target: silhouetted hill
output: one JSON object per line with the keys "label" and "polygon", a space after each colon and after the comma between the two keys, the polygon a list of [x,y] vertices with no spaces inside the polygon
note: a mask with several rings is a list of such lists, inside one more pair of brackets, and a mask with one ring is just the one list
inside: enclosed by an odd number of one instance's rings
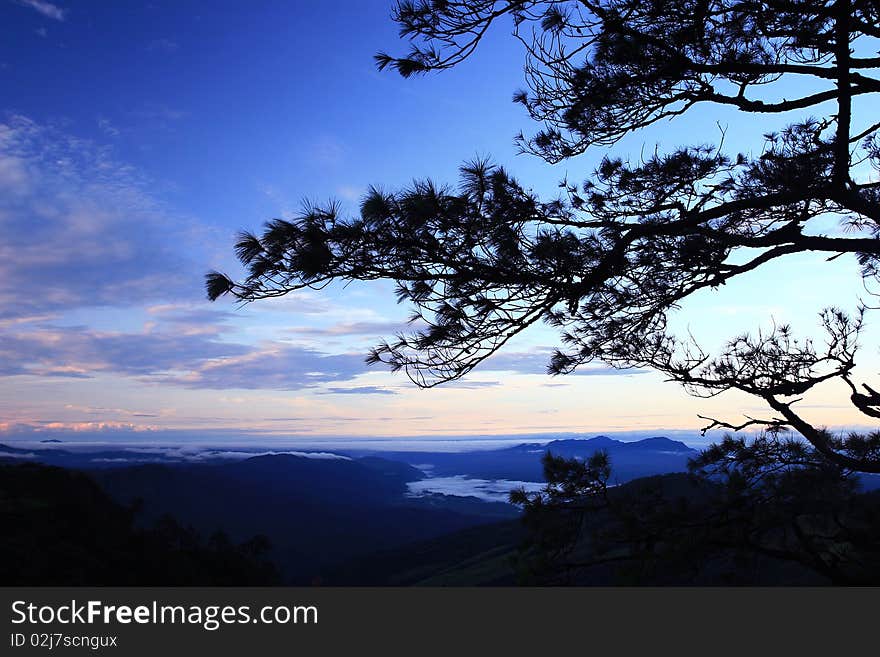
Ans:
{"label": "silhouetted hill", "polygon": [[394,477],[401,481],[406,483],[419,480],[424,479],[425,475],[422,471],[408,464],[401,462],[378,457],[366,456],[357,459],[357,463],[368,468],[375,470],[390,477]]}
{"label": "silhouetted hill", "polygon": [[[469,528],[430,540],[357,558],[339,566],[328,574],[327,584],[374,585],[461,586],[507,586],[525,582],[532,584],[544,584],[549,583],[520,572],[519,550],[528,535],[521,521],[517,519]],[[671,499],[681,498],[692,499],[702,494],[691,478],[684,474],[676,473],[633,480],[609,492],[615,496],[638,494],[649,488],[658,489]],[[579,580],[580,585],[605,585],[615,583],[616,575],[613,567],[596,567]],[[587,442],[597,445],[608,445],[611,439],[601,437],[594,441],[575,440],[556,441],[560,443],[577,443],[576,448]],[[533,447],[545,447],[541,445],[524,444],[509,448],[509,452],[520,450],[527,452]]]}
{"label": "silhouetted hill", "polygon": [[[698,453],[683,443],[663,437],[657,437],[631,442],[623,442],[602,435],[592,438],[555,440],[545,444],[527,443],[500,449],[448,453],[396,451],[376,453],[352,459],[318,457],[312,456],[306,464],[302,456],[281,453],[251,457],[258,459],[287,458],[286,465],[280,465],[280,461],[265,460],[265,467],[288,468],[295,477],[298,470],[308,479],[314,474],[311,480],[317,489],[325,490],[320,481],[320,472],[339,473],[352,478],[350,489],[372,481],[364,472],[369,469],[387,475],[386,483],[392,480],[405,484],[423,478],[423,473],[409,464],[429,465],[427,472],[432,476],[448,476],[463,475],[474,478],[543,482],[541,456],[547,451],[569,457],[586,458],[601,448],[611,455],[616,481],[620,483],[639,477],[686,470],[688,459]],[[31,450],[0,445],[0,460],[6,455],[18,459],[32,459],[47,464],[80,469],[111,469],[126,465],[157,463],[171,465],[188,463],[187,458],[168,451],[130,448],[89,450],[49,447]],[[235,459],[211,457],[212,451],[204,451],[198,462],[236,467],[246,457]],[[261,466],[256,462],[250,466],[256,477]],[[266,474],[273,483],[277,478],[270,472]],[[335,482],[346,487],[346,482]]]}
{"label": "silhouetted hill", "polygon": [[429,466],[426,470],[431,476],[443,476],[466,475],[473,478],[540,482],[544,480],[541,458],[547,451],[566,457],[587,458],[600,449],[608,452],[612,462],[615,482],[621,483],[640,477],[658,474],[686,471],[688,460],[697,455],[698,451],[680,442],[663,437],[657,437],[631,442],[618,441],[603,435],[588,439],[572,439],[556,440],[545,444],[537,443],[527,443],[500,449],[450,453],[432,452],[388,452],[383,454],[386,458]]}
{"label": "silhouetted hill", "polygon": [[267,585],[281,582],[275,568],[261,557],[263,541],[253,540],[241,545],[234,545],[219,534],[206,540],[197,533],[182,527],[173,518],[164,517],[153,527],[134,527],[132,510],[116,504],[86,474],[35,464],[0,465],[0,524],[3,528],[0,543],[0,585]]}
{"label": "silhouetted hill", "polygon": [[126,505],[140,499],[147,519],[169,512],[205,533],[221,528],[237,541],[257,533],[266,534],[273,545],[272,556],[292,582],[301,583],[319,579],[326,568],[354,556],[430,538],[497,519],[496,507],[458,498],[448,502],[405,498],[406,483],[421,474],[412,468],[373,458],[362,464],[361,459],[318,459],[276,454],[216,465],[192,464],[148,465],[96,470],[92,473],[113,498]]}
{"label": "silhouetted hill", "polygon": [[525,537],[525,531],[520,520],[509,520],[464,529],[429,540],[355,558],[332,569],[325,579],[325,584],[356,586],[410,586],[415,585],[460,586],[495,586],[517,584],[515,565],[517,550]]}
{"label": "silhouetted hill", "polygon": [[406,483],[424,477],[421,472],[404,464],[377,458],[364,459],[319,459],[280,454],[265,456],[259,456],[214,467],[221,476],[245,488],[260,488],[264,494],[278,495],[285,498],[318,501],[326,505],[348,505],[356,503],[366,505],[398,502],[406,491]]}
{"label": "silhouetted hill", "polygon": [[[627,585],[722,585],[732,583],[762,585],[828,584],[827,580],[798,564],[763,556],[740,563],[741,554],[734,550],[722,551],[699,563],[679,559],[674,555],[650,571],[641,570],[638,556],[628,563],[601,560],[593,566],[568,572],[561,579],[557,573],[534,568],[534,553],[520,551],[528,535],[521,521],[513,520],[466,529],[429,540],[356,558],[329,571],[327,584],[372,585],[463,586],[485,585],[500,586],[520,584],[598,586]],[[611,498],[620,502],[630,499],[650,499],[659,494],[673,505],[700,503],[707,496],[707,488],[716,486],[679,472],[636,479],[608,491]],[[597,555],[595,546],[585,531],[567,557],[576,562],[587,563]],[[606,512],[590,514],[590,524],[601,533],[612,521]]]}

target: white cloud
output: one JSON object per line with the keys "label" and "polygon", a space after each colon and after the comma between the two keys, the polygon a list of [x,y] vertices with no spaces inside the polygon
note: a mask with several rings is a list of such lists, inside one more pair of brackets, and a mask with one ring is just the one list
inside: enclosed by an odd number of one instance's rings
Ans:
{"label": "white cloud", "polygon": [[13,2],[22,6],[31,8],[46,17],[54,20],[63,21],[65,20],[68,10],[60,7],[46,0],[13,0]]}
{"label": "white cloud", "polygon": [[357,322],[341,322],[329,326],[315,327],[297,327],[286,329],[287,333],[309,336],[339,336],[368,335],[373,336],[392,335],[411,328],[405,321],[361,321]]}
{"label": "white cloud", "polygon": [[[30,179],[27,172],[25,161],[21,158],[10,154],[6,155],[0,154],[0,188],[4,193],[15,194],[17,195],[26,192],[30,186]],[[4,126],[0,126],[0,148],[3,148],[3,130]]]}
{"label": "white cloud", "polygon": [[441,494],[457,496],[469,496],[492,502],[507,502],[510,491],[520,488],[524,488],[529,492],[538,492],[545,485],[537,482],[529,482],[506,480],[492,480],[469,478],[463,475],[457,475],[448,477],[436,477],[408,483],[408,496],[419,497],[431,494]]}
{"label": "white cloud", "polygon": [[95,462],[118,462],[122,463],[157,462],[202,462],[214,460],[243,460],[256,457],[284,455],[317,460],[352,460],[349,457],[330,452],[283,451],[254,451],[223,449],[201,448],[190,446],[182,447],[162,447],[128,448],[121,451],[133,454],[130,458],[123,457],[103,458],[91,459]]}
{"label": "white cloud", "polygon": [[109,137],[114,138],[118,137],[121,133],[119,129],[115,127],[111,121],[103,117],[99,117],[97,121],[97,125],[102,132]]}
{"label": "white cloud", "polygon": [[353,202],[357,202],[361,200],[365,194],[366,188],[349,185],[341,185],[337,187],[336,192],[339,196],[347,201]]}
{"label": "white cloud", "polygon": [[207,460],[219,458],[222,459],[233,459],[237,460],[263,456],[287,455],[302,458],[321,460],[351,460],[350,457],[328,452],[277,451],[254,452],[238,451],[231,450],[223,451],[219,451],[205,450],[189,460]]}
{"label": "white cloud", "polygon": [[[482,371],[500,371],[513,372],[519,374],[546,374],[554,349],[547,347],[539,347],[527,352],[499,352],[487,359],[482,367]],[[649,370],[637,369],[619,369],[613,367],[589,364],[584,364],[573,371],[570,375],[585,376],[625,376],[645,373]]]}
{"label": "white cloud", "polygon": [[190,235],[197,225],[185,217],[176,216],[149,192],[150,182],[132,168],[114,159],[111,150],[17,115],[0,123],[0,245],[0,319],[52,313],[84,306],[124,306],[151,300],[202,297],[202,274],[188,262],[196,245]]}
{"label": "white cloud", "polygon": [[[90,378],[100,374],[118,374],[152,382],[201,389],[263,389],[296,390],[319,387],[324,384],[348,382],[368,371],[361,354],[329,354],[291,344],[270,342],[251,345],[216,340],[211,331],[162,330],[140,333],[102,332],[82,327],[44,327],[23,332],[0,332],[0,377],[26,375],[47,377]],[[362,392],[369,393],[376,389],[368,385]]]}

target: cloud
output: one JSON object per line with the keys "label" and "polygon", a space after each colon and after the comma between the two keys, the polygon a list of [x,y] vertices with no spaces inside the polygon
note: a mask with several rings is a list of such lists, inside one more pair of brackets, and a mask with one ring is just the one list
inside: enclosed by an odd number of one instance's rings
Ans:
{"label": "cloud", "polygon": [[150,330],[157,326],[167,326],[168,330],[180,335],[197,335],[216,336],[222,333],[227,327],[227,322],[235,317],[235,313],[202,304],[162,304],[148,307],[146,312],[156,319],[147,324]]}
{"label": "cloud", "polygon": [[341,185],[336,188],[337,195],[346,200],[352,202],[359,202],[364,197],[366,189],[365,188],[351,185]]}
{"label": "cloud", "polygon": [[297,390],[315,387],[322,384],[349,381],[368,371],[362,355],[346,354],[326,355],[309,348],[283,343],[270,343],[252,349],[240,356],[226,357],[204,362],[187,375],[165,379],[171,382],[193,388],[226,389],[264,389]]}
{"label": "cloud", "polygon": [[201,290],[201,277],[179,245],[192,245],[194,224],[181,217],[173,216],[146,191],[150,183],[133,169],[114,160],[109,150],[17,116],[0,122],[0,273],[0,320],[51,313],[87,306],[122,306],[174,298],[194,298]]}
{"label": "cloud", "polygon": [[104,117],[98,117],[97,122],[98,127],[107,137],[115,138],[120,136],[121,132],[110,120]]}
{"label": "cloud", "polygon": [[171,371],[195,371],[211,360],[239,356],[248,352],[250,348],[244,345],[220,342],[198,335],[184,335],[165,333],[132,334],[99,332],[82,327],[49,327],[22,333],[0,335],[0,376],[27,375],[86,378],[101,373],[110,373],[134,376],[156,375]]}
{"label": "cloud", "polygon": [[103,373],[116,374],[191,388],[220,389],[263,389],[296,390],[318,387],[322,384],[350,381],[368,371],[362,355],[346,354],[327,355],[312,349],[285,343],[268,343],[249,345],[221,341],[203,332],[159,331],[143,333],[120,333],[100,332],[84,327],[48,327],[21,333],[0,334],[0,376],[30,376],[88,378]]}
{"label": "cloud", "polygon": [[[11,154],[7,154],[4,156],[0,156],[0,190],[4,190],[7,193],[20,193],[28,189],[30,182],[26,166],[26,161],[21,157]],[[0,126],[0,137],[3,136],[3,128]],[[4,143],[0,141],[0,147]]]}
{"label": "cloud", "polygon": [[356,386],[358,387],[344,388],[337,387],[329,388],[320,394],[369,394],[392,395],[399,394],[395,391],[390,389],[374,386]]}
{"label": "cloud", "polygon": [[156,427],[125,422],[111,421],[85,421],[45,420],[41,419],[17,423],[0,423],[0,431],[14,435],[26,435],[36,433],[45,433],[70,432],[97,436],[110,433],[135,434],[155,431]]}
{"label": "cloud", "polygon": [[[334,304],[329,301],[326,296],[316,296],[316,292],[312,290],[302,290],[279,297],[265,299],[261,307],[263,312],[272,311],[294,312],[298,315],[320,315],[325,316],[334,311]],[[241,312],[247,312],[243,306]]]}
{"label": "cloud", "polygon": [[507,502],[510,491],[519,488],[524,488],[529,492],[536,492],[542,490],[543,484],[536,482],[531,482],[503,480],[472,479],[462,475],[446,477],[436,477],[408,483],[408,495],[412,497],[419,497],[431,494],[441,494],[457,496],[473,496],[485,501],[496,502]]}
{"label": "cloud", "polygon": [[379,336],[397,333],[406,328],[406,323],[401,321],[362,321],[358,322],[343,322],[324,327],[296,327],[285,330],[286,332],[297,335],[310,336],[339,336],[362,335],[374,335]]}
{"label": "cloud", "polygon": [[[482,365],[482,371],[505,371],[520,374],[547,374],[547,367],[550,362],[553,352],[552,348],[540,347],[531,351],[525,352],[501,352],[494,355]],[[647,370],[637,369],[623,370],[611,367],[586,364],[577,368],[571,375],[582,376],[607,376],[640,374],[647,373]]]}
{"label": "cloud", "polygon": [[31,8],[46,17],[52,19],[60,21],[64,21],[68,10],[60,7],[46,0],[13,0],[14,3],[22,6]]}
{"label": "cloud", "polygon": [[89,415],[104,415],[109,413],[119,415],[142,418],[155,418],[160,416],[157,414],[140,412],[123,408],[113,408],[86,406],[71,404],[65,404],[64,409],[68,411],[73,411]]}
{"label": "cloud", "polygon": [[16,317],[0,320],[0,330],[7,329],[11,327],[29,324],[34,324],[43,323],[57,318],[57,315],[46,314],[48,315],[40,315]]}
{"label": "cloud", "polygon": [[[189,446],[181,447],[162,447],[126,448],[120,451],[133,454],[131,458],[121,458],[117,460],[134,462],[153,459],[158,456],[167,461],[177,461],[200,462],[220,459],[225,460],[242,460],[255,457],[285,455],[318,460],[353,460],[349,457],[331,452],[319,451],[293,451],[289,450],[271,451],[251,451],[245,450],[205,448]],[[143,458],[135,455],[145,455]]]}
{"label": "cloud", "polygon": [[493,387],[497,387],[501,385],[501,381],[470,381],[466,379],[459,379],[442,384],[444,389],[479,389]]}

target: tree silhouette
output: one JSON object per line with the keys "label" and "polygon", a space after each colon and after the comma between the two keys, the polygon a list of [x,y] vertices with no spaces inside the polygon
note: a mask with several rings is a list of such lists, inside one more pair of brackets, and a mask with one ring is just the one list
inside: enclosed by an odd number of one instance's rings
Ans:
{"label": "tree silhouette", "polygon": [[619,487],[610,487],[611,463],[606,453],[598,452],[585,461],[544,454],[546,486],[541,492],[513,491],[510,501],[523,507],[530,538],[522,551],[523,571],[540,583],[593,583],[605,581],[645,584],[744,584],[791,583],[876,584],[880,579],[880,491],[860,495],[857,473],[833,463],[804,442],[774,431],[763,432],[751,441],[729,436],[691,461],[689,475],[676,474],[640,479]]}
{"label": "tree silhouette", "polygon": [[[821,314],[827,344],[797,340],[788,326],[733,339],[719,355],[708,354],[690,338],[669,332],[668,317],[686,298],[789,255],[810,251],[857,258],[867,290],[880,278],[880,184],[868,176],[880,168],[880,122],[868,103],[876,102],[880,5],[876,1],[754,0],[508,0],[411,0],[397,3],[393,16],[412,48],[405,56],[377,55],[377,65],[408,76],[451,68],[471,56],[491,26],[506,22],[525,49],[527,89],[514,97],[542,127],[534,135],[517,137],[521,149],[555,163],[704,104],[727,105],[759,116],[800,111],[786,128],[767,135],[760,155],[725,154],[722,147],[700,144],[652,154],[635,163],[605,156],[591,178],[580,184],[565,182],[561,199],[541,200],[488,160],[465,164],[458,187],[442,187],[425,180],[395,193],[371,188],[356,218],[341,218],[337,206],[307,207],[296,220],[270,220],[261,235],[242,233],[235,250],[248,273],[240,282],[214,271],[207,276],[208,296],[252,301],[341,280],[394,279],[399,299],[409,301],[423,327],[377,346],[368,358],[406,372],[417,385],[428,387],[463,376],[526,328],[542,320],[560,329],[563,343],[548,365],[549,373],[564,374],[593,359],[621,368],[650,366],[684,385],[692,394],[711,396],[733,388],[764,400],[770,414],[736,423],[707,417],[707,427],[793,429],[835,466],[853,471],[880,472],[880,443],[874,435],[838,438],[810,422],[795,405],[801,396],[825,381],[840,380],[850,388],[852,406],[868,418],[880,418],[880,392],[854,378],[855,358],[867,304],[850,314],[832,307]],[[842,229],[824,235],[814,225],[831,216]]]}
{"label": "tree silhouette", "polygon": [[0,468],[0,521],[5,529],[0,544],[0,580],[7,586],[153,586],[278,585],[283,580],[276,566],[268,560],[268,542],[264,536],[256,536],[241,544],[231,542],[228,537],[215,535],[207,540],[192,528],[182,525],[168,513],[147,523],[140,504],[125,507],[113,501],[90,476],[82,472],[33,463],[1,463]]}

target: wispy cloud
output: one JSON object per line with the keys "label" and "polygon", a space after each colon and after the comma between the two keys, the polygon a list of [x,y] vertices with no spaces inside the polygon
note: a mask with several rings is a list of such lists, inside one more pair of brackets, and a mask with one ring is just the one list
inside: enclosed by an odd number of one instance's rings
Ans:
{"label": "wispy cloud", "polygon": [[362,354],[346,354],[326,355],[312,349],[284,343],[272,343],[252,348],[242,355],[221,358],[204,362],[188,374],[183,376],[165,378],[166,381],[194,388],[227,389],[264,389],[297,390],[316,387],[323,384],[348,381],[368,372]]}
{"label": "wispy cloud", "polygon": [[14,317],[6,319],[0,320],[0,330],[7,329],[12,327],[30,324],[41,324],[56,319],[56,315],[39,315]]}
{"label": "wispy cloud", "polygon": [[72,411],[88,415],[95,415],[99,416],[109,414],[139,418],[155,418],[160,416],[154,413],[146,413],[135,410],[120,408],[114,408],[87,406],[72,404],[67,404],[63,407],[67,411]]}
{"label": "wispy cloud", "polygon": [[203,333],[190,333],[178,331],[139,333],[115,333],[101,332],[82,327],[35,329],[26,333],[0,334],[0,376],[31,376],[77,378],[89,378],[102,374],[116,374],[153,382],[193,388],[216,389],[263,389],[298,390],[318,387],[324,384],[350,381],[368,371],[362,355],[344,354],[327,355],[314,350],[286,343],[270,343],[247,345],[221,341]]}
{"label": "wispy cloud", "polygon": [[462,475],[457,476],[429,478],[407,484],[410,497],[420,497],[432,494],[441,494],[457,496],[476,497],[484,501],[497,502],[508,502],[510,490],[523,488],[530,492],[537,492],[543,488],[544,484],[537,482],[502,480],[472,479]]}
{"label": "wispy cloud", "polygon": [[318,460],[352,460],[350,457],[326,451],[254,450],[221,449],[203,448],[194,446],[172,447],[161,447],[127,448],[119,451],[124,454],[131,454],[131,456],[116,457],[112,459],[92,459],[96,462],[130,462],[134,463],[155,460],[158,456],[164,461],[178,462],[182,461],[191,462],[202,462],[216,460],[243,460],[254,457],[283,455]]}
{"label": "wispy cloud", "polygon": [[68,10],[60,7],[46,0],[11,0],[15,4],[30,8],[48,18],[59,21],[64,21],[67,15]]}
{"label": "wispy cloud", "polygon": [[406,323],[401,321],[362,321],[360,322],[343,322],[323,327],[296,327],[285,330],[286,332],[297,335],[310,336],[336,336],[369,335],[381,336],[395,333],[407,328]]}
{"label": "wispy cloud", "polygon": [[115,138],[120,136],[121,132],[110,120],[104,117],[98,117],[97,122],[98,127],[107,137]]}
{"label": "wispy cloud", "polygon": [[329,388],[321,394],[344,394],[349,395],[353,394],[388,395],[393,395],[398,393],[391,389],[375,386],[358,386],[349,388],[333,387]]}
{"label": "wispy cloud", "polygon": [[336,188],[336,193],[342,198],[350,202],[357,202],[361,200],[366,192],[365,188],[351,185],[341,185]]}
{"label": "wispy cloud", "polygon": [[443,389],[479,389],[497,387],[501,385],[501,381],[495,381],[459,379],[454,381],[448,382],[443,384]]}
{"label": "wispy cloud", "polygon": [[109,149],[18,116],[0,123],[0,273],[0,320],[51,313],[87,306],[127,306],[151,300],[198,297],[202,278],[180,246],[196,241],[188,236],[195,223],[173,215],[147,191],[150,183],[130,167],[115,160]]}
{"label": "wispy cloud", "polygon": [[[521,374],[547,374],[547,369],[553,353],[553,349],[546,347],[540,347],[527,352],[502,352],[494,355],[486,361],[482,367],[483,371],[506,371]],[[648,370],[636,369],[629,369],[623,370],[611,367],[586,364],[579,367],[570,374],[581,376],[602,376],[629,375],[646,373]]]}
{"label": "wispy cloud", "polygon": [[45,328],[22,333],[0,335],[0,376],[27,375],[58,377],[91,377],[101,373],[110,373],[137,376],[155,375],[170,371],[194,371],[210,360],[237,356],[247,353],[249,348],[243,345],[224,343],[200,336],[155,333],[143,334],[110,333],[100,332],[81,327]]}
{"label": "wispy cloud", "polygon": [[151,332],[159,327],[165,327],[179,335],[193,335],[218,336],[228,328],[227,323],[234,317],[234,313],[219,309],[190,303],[184,304],[163,304],[151,306],[146,308],[147,313],[154,319],[148,322],[145,328]]}

